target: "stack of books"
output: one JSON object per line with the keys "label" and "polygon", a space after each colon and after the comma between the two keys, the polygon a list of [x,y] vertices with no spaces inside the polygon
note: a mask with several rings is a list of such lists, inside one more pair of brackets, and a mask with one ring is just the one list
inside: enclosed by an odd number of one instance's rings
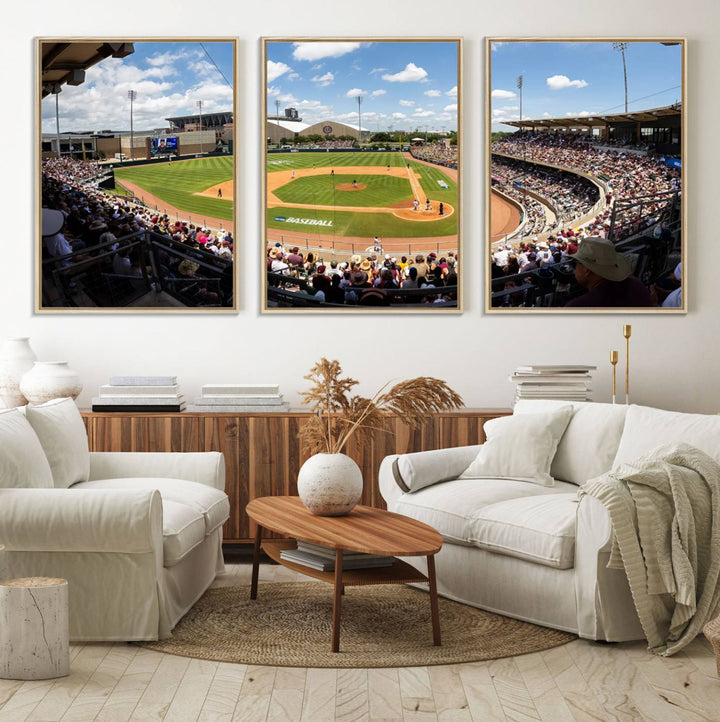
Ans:
{"label": "stack of books", "polygon": [[[320,571],[334,571],[335,565],[335,549],[312,543],[298,540],[296,549],[283,550],[280,554],[281,558]],[[352,551],[343,551],[343,570],[367,568],[375,568],[391,566],[395,561],[395,557],[368,554]]]}
{"label": "stack of books", "polygon": [[597,366],[571,365],[527,365],[518,367],[514,373],[510,376],[510,380],[516,384],[515,399],[554,399],[570,401],[592,401],[591,376],[591,371],[595,370]]}
{"label": "stack of books", "polygon": [[202,387],[202,395],[196,398],[191,411],[249,413],[284,412],[289,410],[289,404],[283,401],[283,396],[279,392],[279,386],[271,384],[209,384]]}
{"label": "stack of books", "polygon": [[108,385],[100,386],[100,394],[92,399],[92,410],[101,412],[114,411],[137,412],[147,411],[170,412],[179,412],[184,410],[186,406],[183,395],[180,391],[176,376],[118,376],[111,377]]}

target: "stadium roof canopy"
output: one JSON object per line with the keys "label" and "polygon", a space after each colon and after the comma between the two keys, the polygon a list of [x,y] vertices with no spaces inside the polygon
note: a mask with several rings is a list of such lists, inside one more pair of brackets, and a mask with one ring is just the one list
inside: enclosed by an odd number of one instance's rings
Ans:
{"label": "stadium roof canopy", "polygon": [[310,124],[299,121],[268,119],[267,124],[275,126],[279,126],[285,130],[288,130],[295,133],[299,133],[308,128]]}
{"label": "stadium roof canopy", "polygon": [[52,93],[60,93],[63,84],[78,85],[84,82],[86,69],[109,57],[121,58],[126,57],[134,52],[134,43],[93,41],[85,42],[50,42],[42,41],[40,45],[41,63],[41,85],[43,98]]}
{"label": "stadium roof canopy", "polygon": [[641,111],[635,111],[626,113],[602,114],[591,116],[569,116],[557,118],[548,118],[495,121],[507,125],[522,128],[547,128],[552,129],[586,127],[603,127],[609,125],[624,123],[650,122],[657,121],[665,117],[679,117],[682,112],[682,103],[677,103],[672,105]]}

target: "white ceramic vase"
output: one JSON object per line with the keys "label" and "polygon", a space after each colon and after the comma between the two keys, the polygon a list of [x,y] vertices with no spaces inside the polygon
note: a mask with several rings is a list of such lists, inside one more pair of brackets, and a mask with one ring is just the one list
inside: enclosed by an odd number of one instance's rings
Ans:
{"label": "white ceramic vase", "polygon": [[8,408],[26,405],[27,401],[20,389],[20,382],[24,374],[31,369],[37,357],[31,348],[27,337],[18,337],[16,338],[8,338],[4,343],[0,352],[0,397]]}
{"label": "white ceramic vase", "polygon": [[32,369],[23,376],[20,385],[21,391],[31,405],[38,405],[54,399],[69,397],[75,400],[83,388],[78,374],[68,367],[68,362],[53,361],[35,362]]}
{"label": "white ceramic vase", "polygon": [[297,487],[299,496],[302,502],[311,513],[320,516],[339,516],[347,514],[357,505],[363,490],[363,482],[361,470],[353,460],[344,454],[318,453],[307,460],[302,466],[298,475]]}

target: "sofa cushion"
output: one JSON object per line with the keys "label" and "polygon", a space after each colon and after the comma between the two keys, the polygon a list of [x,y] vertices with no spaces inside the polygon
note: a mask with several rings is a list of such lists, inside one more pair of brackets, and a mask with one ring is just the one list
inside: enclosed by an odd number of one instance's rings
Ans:
{"label": "sofa cushion", "polygon": [[566,405],[546,413],[515,415],[493,419],[485,423],[484,428],[487,439],[480,449],[476,458],[459,477],[461,478],[503,478],[519,480],[552,487],[554,480],[550,473],[551,465],[559,442],[572,414],[572,406]]}
{"label": "sofa cushion", "polygon": [[392,506],[391,510],[426,523],[438,530],[447,542],[464,545],[476,545],[482,537],[478,530],[477,521],[483,509],[516,499],[549,498],[561,495],[577,495],[577,486],[563,482],[557,482],[552,488],[509,479],[459,479],[427,487],[411,494],[403,494]]}
{"label": "sofa cushion", "polygon": [[[611,470],[620,443],[628,407],[623,404],[610,404],[590,402],[572,402],[573,414],[567,427],[560,441],[549,472],[554,478],[580,485],[593,478]],[[518,400],[514,408],[514,414],[547,412],[568,404],[568,402],[555,400]]]}
{"label": "sofa cushion", "polygon": [[578,503],[577,492],[516,498],[483,507],[476,512],[473,519],[474,545],[489,551],[521,558],[535,563],[560,569],[568,569],[574,567],[575,533],[575,522]]}
{"label": "sofa cushion", "polygon": [[37,406],[26,406],[25,416],[37,435],[51,468],[55,488],[66,488],[78,482],[84,482],[89,478],[90,458],[87,435],[84,423],[75,402],[69,398],[53,400]]}
{"label": "sofa cushion", "polygon": [[205,537],[205,522],[202,515],[195,510],[184,504],[163,499],[163,563],[165,567],[173,566],[183,559],[185,555],[201,543]]}
{"label": "sofa cushion", "polygon": [[51,469],[40,442],[31,425],[21,412],[16,409],[0,410],[0,488],[53,488],[53,478]]}
{"label": "sofa cushion", "polygon": [[96,480],[76,484],[73,488],[98,489],[157,489],[160,493],[164,504],[167,501],[183,504],[202,516],[205,526],[205,535],[209,534],[224,523],[229,517],[229,501],[227,496],[224,492],[204,484],[177,479],[167,478],[149,478],[108,479]]}
{"label": "sofa cushion", "polygon": [[613,463],[613,469],[621,464],[630,462],[660,446],[671,443],[686,443],[703,451],[720,464],[720,416],[715,415],[695,414],[669,411],[643,406],[631,405],[628,410],[625,426],[618,450]]}

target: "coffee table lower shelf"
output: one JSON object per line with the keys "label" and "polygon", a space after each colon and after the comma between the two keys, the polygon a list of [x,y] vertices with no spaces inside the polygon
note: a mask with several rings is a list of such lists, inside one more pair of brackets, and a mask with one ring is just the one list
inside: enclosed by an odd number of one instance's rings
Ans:
{"label": "coffee table lower shelf", "polygon": [[[342,586],[353,586],[428,582],[428,578],[409,564],[397,558],[391,566],[374,568],[343,570],[342,577]],[[322,571],[313,569],[307,566],[289,561],[281,558],[280,553],[284,550],[297,548],[296,540],[287,539],[274,539],[262,541],[262,548],[272,560],[292,570],[334,585],[335,578],[334,571]]]}

